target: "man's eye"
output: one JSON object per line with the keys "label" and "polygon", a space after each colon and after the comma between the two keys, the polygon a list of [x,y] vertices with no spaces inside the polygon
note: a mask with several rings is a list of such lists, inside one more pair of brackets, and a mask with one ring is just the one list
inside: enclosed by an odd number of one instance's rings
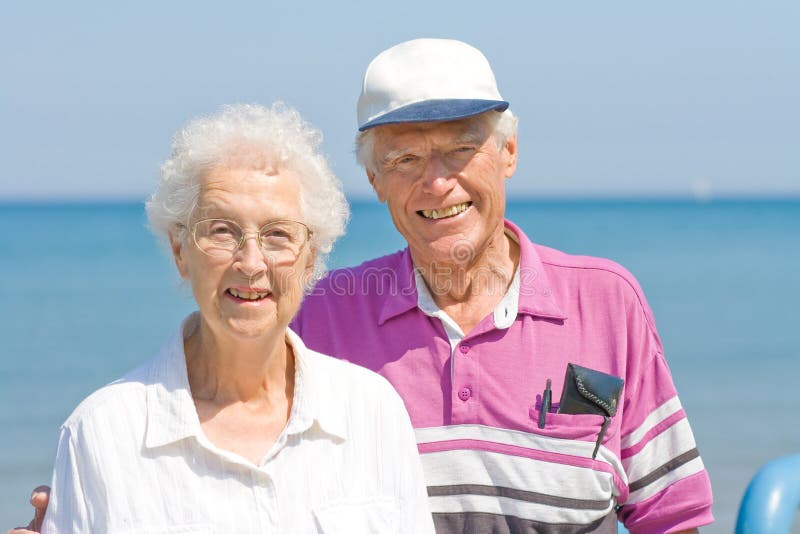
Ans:
{"label": "man's eye", "polygon": [[474,151],[474,147],[472,146],[460,146],[455,149],[456,152],[463,153],[468,153]]}
{"label": "man's eye", "polygon": [[399,158],[396,162],[398,164],[406,164],[414,162],[417,158],[414,156],[410,155]]}

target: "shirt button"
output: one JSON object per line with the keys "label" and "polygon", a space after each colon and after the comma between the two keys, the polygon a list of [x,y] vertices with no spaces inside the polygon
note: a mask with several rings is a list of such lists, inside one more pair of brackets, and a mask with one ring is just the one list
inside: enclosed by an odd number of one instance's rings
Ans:
{"label": "shirt button", "polygon": [[463,343],[460,346],[460,352],[464,354],[468,353],[470,349],[470,348],[469,344]]}
{"label": "shirt button", "polygon": [[458,394],[459,398],[463,401],[467,401],[471,396],[472,393],[470,388],[468,387],[464,387],[459,390]]}

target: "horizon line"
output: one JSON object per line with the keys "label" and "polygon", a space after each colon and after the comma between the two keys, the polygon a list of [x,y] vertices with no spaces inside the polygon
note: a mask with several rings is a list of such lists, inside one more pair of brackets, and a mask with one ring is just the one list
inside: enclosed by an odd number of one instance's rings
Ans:
{"label": "horizon line", "polygon": [[[800,202],[800,191],[782,193],[765,193],[761,194],[747,193],[720,194],[707,197],[688,194],[663,194],[659,195],[649,194],[568,195],[551,194],[506,196],[507,204],[525,203],[596,202],[623,203],[628,202],[632,203],[641,202],[655,203],[662,202],[681,202],[703,204],[722,202]],[[146,197],[130,196],[83,197],[0,197],[0,206],[39,206],[126,205],[144,204]],[[382,205],[377,199],[369,195],[346,195],[349,203]]]}

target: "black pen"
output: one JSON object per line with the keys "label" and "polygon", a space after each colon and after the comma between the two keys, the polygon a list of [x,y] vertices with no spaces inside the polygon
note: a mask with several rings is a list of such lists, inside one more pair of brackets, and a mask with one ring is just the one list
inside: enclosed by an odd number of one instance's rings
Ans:
{"label": "black pen", "polygon": [[549,411],[551,406],[551,379],[548,378],[546,381],[546,386],[542,396],[542,401],[541,410],[539,415],[538,426],[541,430],[545,427],[546,415]]}

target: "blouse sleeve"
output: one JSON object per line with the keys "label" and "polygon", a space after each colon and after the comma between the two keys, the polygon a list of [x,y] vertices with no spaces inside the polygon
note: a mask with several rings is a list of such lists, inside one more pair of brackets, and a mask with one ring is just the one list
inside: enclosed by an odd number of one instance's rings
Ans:
{"label": "blouse sleeve", "polygon": [[42,529],[42,534],[83,533],[91,531],[86,503],[84,488],[82,484],[79,467],[81,463],[79,458],[72,431],[67,427],[62,427],[60,433],[51,485],[51,491],[49,503]]}
{"label": "blouse sleeve", "polygon": [[417,446],[415,434],[408,414],[401,398],[392,387],[390,404],[391,416],[386,419],[395,434],[397,465],[396,469],[401,473],[401,498],[402,506],[399,532],[429,533],[433,534],[434,528],[432,516],[429,508],[427,488],[424,478],[422,465]]}

